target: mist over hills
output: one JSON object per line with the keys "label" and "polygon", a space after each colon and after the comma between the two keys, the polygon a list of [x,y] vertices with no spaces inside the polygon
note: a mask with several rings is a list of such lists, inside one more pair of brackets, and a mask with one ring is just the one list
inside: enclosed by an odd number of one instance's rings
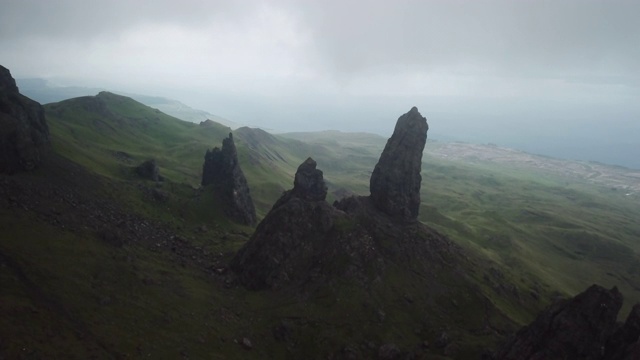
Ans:
{"label": "mist over hills", "polygon": [[[545,103],[545,115],[523,112],[523,107],[536,107],[536,99],[515,101],[493,99],[489,101],[460,97],[430,97],[409,99],[415,103],[425,103],[431,110],[431,116],[438,120],[430,138],[438,140],[468,142],[478,144],[495,144],[537,154],[565,159],[591,161],[640,169],[640,143],[636,140],[640,130],[640,105],[625,102],[624,108],[617,109],[597,101],[576,112],[575,103]],[[281,132],[340,130],[346,132],[367,132],[387,137],[390,130],[383,125],[391,109],[404,109],[408,99],[361,97],[349,104],[343,104],[340,99],[317,96],[311,102],[305,101],[284,105],[276,99],[241,99],[232,97],[228,94],[213,94],[209,105],[199,101],[205,108],[224,105],[225,110],[234,117],[232,121],[206,111],[194,109],[179,101],[161,97],[122,93],[166,113],[186,121],[198,122],[210,119],[235,129],[245,124]],[[94,95],[105,89],[87,87],[57,86],[43,79],[17,79],[18,85],[24,93],[42,103],[53,102],[79,96]],[[322,113],[316,112],[316,108],[322,108]]]}
{"label": "mist over hills", "polygon": [[[92,96],[107,89],[101,88],[97,88],[74,86],[60,86],[53,84],[47,80],[39,78],[31,78],[29,79],[16,79],[16,82],[22,93],[43,104],[57,102],[77,97],[86,96]],[[198,123],[209,119],[221,124],[228,126],[233,129],[240,127],[240,125],[234,122],[203,110],[194,109],[179,101],[162,97],[137,94],[133,94],[122,92],[123,95],[128,96],[146,105],[157,109],[167,114],[183,120]]]}

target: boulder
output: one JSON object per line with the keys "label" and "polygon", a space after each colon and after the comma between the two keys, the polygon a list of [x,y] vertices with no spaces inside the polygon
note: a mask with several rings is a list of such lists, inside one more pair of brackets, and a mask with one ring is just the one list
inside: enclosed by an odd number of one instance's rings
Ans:
{"label": "boulder", "polygon": [[144,162],[137,167],[136,168],[136,173],[143,178],[155,181],[161,181],[161,178],[159,174],[159,168],[156,161],[153,158]]}

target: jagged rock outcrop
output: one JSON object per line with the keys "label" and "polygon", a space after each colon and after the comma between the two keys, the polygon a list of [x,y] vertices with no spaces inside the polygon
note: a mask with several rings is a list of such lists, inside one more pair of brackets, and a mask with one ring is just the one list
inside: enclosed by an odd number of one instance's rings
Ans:
{"label": "jagged rock outcrop", "polygon": [[387,143],[370,179],[370,196],[372,201],[378,209],[393,217],[409,220],[417,219],[420,204],[421,170],[422,154],[426,143],[428,127],[427,121],[414,106],[409,112],[401,116],[398,120],[393,134]]}
{"label": "jagged rock outcrop", "polygon": [[493,358],[497,360],[533,360],[574,359],[597,360],[628,360],[640,358],[640,344],[638,340],[640,333],[640,305],[635,305],[624,324],[616,324],[616,319],[623,302],[623,297],[615,287],[609,290],[594,284],[584,292],[571,299],[559,301],[540,314],[536,320],[520,330],[502,346]]}
{"label": "jagged rock outcrop", "polygon": [[216,147],[206,152],[203,166],[202,185],[205,186],[211,185],[216,187],[217,192],[224,204],[226,214],[236,221],[243,224],[250,225],[255,225],[256,221],[256,215],[255,208],[245,176],[241,169],[238,161],[237,152],[231,132],[228,138],[223,139],[222,149]]}
{"label": "jagged rock outcrop", "polygon": [[295,175],[294,186],[292,191],[293,195],[312,201],[324,201],[327,194],[327,187],[324,181],[322,170],[316,169],[317,163],[310,157],[299,166]]}
{"label": "jagged rock outcrop", "polygon": [[20,94],[15,82],[8,69],[0,66],[0,173],[12,173],[33,170],[39,166],[45,156],[50,150],[49,131],[42,106],[38,103]]}
{"label": "jagged rock outcrop", "polygon": [[144,162],[137,167],[136,168],[136,173],[143,178],[155,181],[162,181],[162,177],[159,174],[159,168],[155,159],[151,159]]}
{"label": "jagged rock outcrop", "polygon": [[316,169],[316,162],[309,158],[299,166],[295,177],[294,188],[285,192],[258,226],[252,237],[233,259],[230,266],[239,276],[241,283],[252,289],[260,289],[278,287],[300,280],[308,274],[321,257],[327,234],[331,231],[339,214],[325,200],[327,190],[322,171]]}
{"label": "jagged rock outcrop", "polygon": [[421,156],[426,140],[426,121],[415,108],[398,120],[395,133],[389,142],[376,169],[376,175],[371,196],[354,196],[345,198],[331,206],[325,200],[327,191],[322,172],[316,168],[316,162],[310,157],[297,168],[293,189],[285,192],[258,226],[250,241],[240,250],[230,265],[242,284],[252,289],[279,288],[284,286],[317,283],[334,278],[349,278],[364,282],[369,281],[381,275],[387,263],[399,263],[416,261],[422,272],[426,267],[443,265],[442,255],[458,251],[448,240],[417,221],[397,221],[398,217],[415,219],[420,199],[419,195]]}
{"label": "jagged rock outcrop", "polygon": [[640,336],[640,304],[635,304],[623,325],[619,325],[613,335],[607,342],[605,349],[605,353],[604,360],[625,360],[640,359],[640,342],[638,341]]}

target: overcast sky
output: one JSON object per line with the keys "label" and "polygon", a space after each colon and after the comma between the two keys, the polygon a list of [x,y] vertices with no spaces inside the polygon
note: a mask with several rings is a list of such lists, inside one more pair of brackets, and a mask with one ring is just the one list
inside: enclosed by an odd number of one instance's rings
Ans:
{"label": "overcast sky", "polygon": [[496,143],[552,155],[564,150],[563,156],[613,162],[640,167],[640,160],[635,164],[595,156],[617,146],[640,155],[640,1],[591,0],[427,1],[386,0],[294,1],[99,0],[0,0],[0,61],[16,78],[39,77],[51,79],[63,85],[79,85],[170,97],[237,122],[277,130],[306,130],[335,129],[390,134],[397,117],[415,105],[430,120],[430,136]]}

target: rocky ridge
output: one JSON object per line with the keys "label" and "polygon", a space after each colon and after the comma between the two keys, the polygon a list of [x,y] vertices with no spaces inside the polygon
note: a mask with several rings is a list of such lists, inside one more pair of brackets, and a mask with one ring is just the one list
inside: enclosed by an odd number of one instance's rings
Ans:
{"label": "rocky ridge", "polygon": [[202,186],[215,186],[219,195],[225,206],[224,208],[227,215],[238,222],[247,225],[255,225],[256,221],[256,215],[255,208],[245,176],[240,167],[238,160],[236,147],[233,139],[233,135],[230,133],[228,138],[223,139],[222,148],[215,147],[211,150],[207,150],[203,166]]}
{"label": "rocky ridge", "polygon": [[8,69],[0,66],[0,173],[12,174],[16,172],[33,170],[39,166],[50,149],[49,130],[42,106],[38,103],[20,94],[15,82]]}
{"label": "rocky ridge", "polygon": [[496,360],[527,359],[531,360],[554,359],[619,360],[630,360],[640,358],[640,304],[635,305],[624,324],[616,323],[616,319],[623,302],[623,297],[615,287],[609,290],[594,284],[582,293],[570,299],[560,300],[541,313],[533,322],[520,330],[513,336],[490,358]]}

